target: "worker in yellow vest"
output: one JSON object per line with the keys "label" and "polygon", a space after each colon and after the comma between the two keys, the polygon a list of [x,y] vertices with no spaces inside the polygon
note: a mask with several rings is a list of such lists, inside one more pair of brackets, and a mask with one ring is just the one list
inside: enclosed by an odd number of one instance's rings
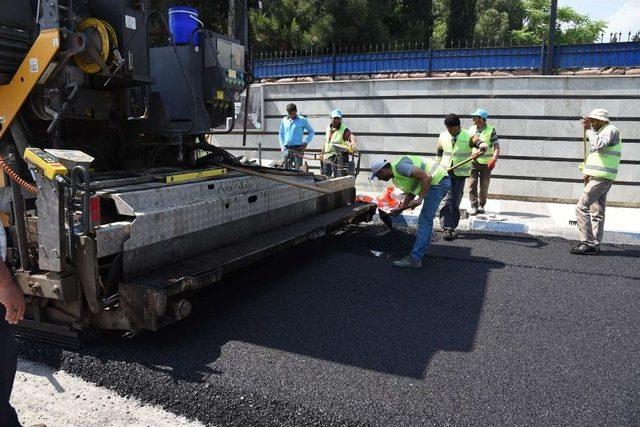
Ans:
{"label": "worker in yellow vest", "polygon": [[[478,157],[487,150],[487,145],[475,135],[471,135],[461,127],[459,116],[450,113],[445,119],[444,123],[447,130],[439,135],[436,159],[446,170],[473,156]],[[451,189],[444,198],[439,214],[441,226],[444,233],[444,239],[450,241],[457,237],[456,229],[459,225],[460,215],[460,205],[463,195],[465,182],[471,173],[471,164],[467,163],[449,172],[451,183]]]}
{"label": "worker in yellow vest", "polygon": [[[338,109],[331,110],[331,122],[327,127],[325,135],[325,143],[320,154],[320,158],[322,169],[322,173],[327,176],[332,176],[336,177],[346,175],[345,170],[349,162],[349,153],[353,153],[356,149],[356,137],[346,126],[343,122],[343,115],[342,111]],[[338,158],[341,158],[342,162],[338,162]],[[338,166],[342,164],[342,169]]]}
{"label": "worker in yellow vest", "polygon": [[571,249],[572,253],[582,255],[593,255],[598,254],[604,231],[606,200],[607,194],[616,178],[621,159],[622,139],[619,130],[614,126],[610,124],[608,111],[603,109],[595,109],[582,120],[585,134],[588,141],[589,152],[584,163],[580,165],[584,178],[585,186],[576,208],[577,221],[582,243]]}
{"label": "worker in yellow vest", "polygon": [[485,207],[492,170],[494,169],[500,152],[500,147],[498,141],[497,133],[493,125],[487,124],[488,112],[483,109],[478,109],[471,114],[474,125],[470,127],[468,131],[470,135],[476,135],[483,142],[487,144],[487,150],[474,161],[472,162],[471,173],[467,183],[471,207],[470,214],[473,215],[485,213]]}
{"label": "worker in yellow vest", "polygon": [[399,215],[404,209],[411,209],[423,205],[418,220],[416,239],[411,254],[399,260],[393,262],[394,266],[402,268],[420,268],[422,259],[430,244],[434,219],[441,201],[451,188],[451,181],[445,169],[437,161],[417,156],[404,156],[393,161],[379,160],[371,165],[371,179],[377,178],[383,181],[392,180],[395,186],[402,190],[405,194],[405,198],[399,207],[391,211],[391,215]]}

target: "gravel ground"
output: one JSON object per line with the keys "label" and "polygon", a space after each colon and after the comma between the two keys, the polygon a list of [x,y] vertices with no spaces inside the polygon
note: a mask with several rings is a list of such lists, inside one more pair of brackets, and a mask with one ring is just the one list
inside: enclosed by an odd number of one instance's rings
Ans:
{"label": "gravel ground", "polygon": [[408,252],[413,236],[372,226],[360,227],[295,248],[227,278],[223,285],[197,296],[192,317],[154,334],[146,332],[128,340],[110,337],[79,352],[64,351],[41,344],[21,343],[21,357],[42,362],[119,393],[207,424],[225,425],[478,424],[640,424],[640,248],[607,246],[600,257],[577,257],[567,253],[572,243],[557,239],[469,235],[452,243],[437,240],[420,270],[405,271],[392,268],[389,261]]}
{"label": "gravel ground", "polygon": [[185,417],[180,417],[154,406],[144,404],[134,398],[124,398],[112,391],[98,387],[79,378],[60,371],[55,371],[49,367],[20,359],[12,396],[12,404],[17,410],[21,423],[26,426],[44,423],[47,427],[66,426],[138,426],[142,427],[179,426],[199,427],[201,423],[188,421]]}

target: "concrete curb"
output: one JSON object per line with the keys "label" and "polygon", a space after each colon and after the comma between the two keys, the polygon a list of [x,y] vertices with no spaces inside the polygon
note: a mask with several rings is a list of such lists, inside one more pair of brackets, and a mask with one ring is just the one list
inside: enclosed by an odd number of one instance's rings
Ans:
{"label": "concrete curb", "polygon": [[[550,224],[546,225],[507,220],[503,221],[489,220],[474,218],[462,219],[458,227],[459,231],[471,231],[482,234],[504,234],[530,236],[553,237],[559,237],[568,240],[579,241],[579,234],[577,228],[564,227]],[[602,243],[640,246],[640,233],[612,231],[605,231]],[[394,225],[402,228],[415,229],[417,225],[418,213],[409,213],[397,217],[393,217],[392,220]],[[374,223],[378,224],[382,224],[377,213],[374,217]],[[442,230],[437,220],[434,223],[434,230]]]}

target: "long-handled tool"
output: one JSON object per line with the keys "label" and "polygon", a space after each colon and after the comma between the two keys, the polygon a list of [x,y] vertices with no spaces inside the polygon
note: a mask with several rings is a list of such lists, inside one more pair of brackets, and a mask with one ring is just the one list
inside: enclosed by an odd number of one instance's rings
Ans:
{"label": "long-handled tool", "polygon": [[477,157],[471,156],[470,157],[458,163],[447,169],[448,172],[450,172],[456,169],[461,166],[466,164],[474,160]]}
{"label": "long-handled tool", "polygon": [[222,163],[221,166],[233,170],[249,175],[258,177],[273,181],[282,183],[301,188],[310,190],[318,192],[325,194],[332,194],[332,191],[314,186],[302,183],[293,182],[276,176],[258,172],[246,168],[234,166],[226,163]]}

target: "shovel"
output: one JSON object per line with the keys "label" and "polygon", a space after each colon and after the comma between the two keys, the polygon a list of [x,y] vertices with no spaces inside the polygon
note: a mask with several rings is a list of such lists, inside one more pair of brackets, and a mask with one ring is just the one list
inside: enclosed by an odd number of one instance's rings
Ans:
{"label": "shovel", "polygon": [[[391,214],[379,208],[378,207],[378,212],[380,220],[386,225],[389,230],[393,230],[392,218]],[[406,207],[403,211],[407,209],[410,209]]]}
{"label": "shovel", "polygon": [[453,171],[459,167],[468,163],[474,160],[477,157],[472,156],[458,163],[447,169],[447,172],[449,172]]}

